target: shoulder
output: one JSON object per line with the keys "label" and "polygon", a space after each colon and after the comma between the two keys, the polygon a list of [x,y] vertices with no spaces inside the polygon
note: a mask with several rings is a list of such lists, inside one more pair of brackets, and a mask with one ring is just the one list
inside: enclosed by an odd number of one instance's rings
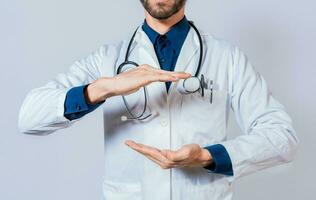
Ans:
{"label": "shoulder", "polygon": [[124,40],[120,41],[116,43],[107,43],[100,46],[96,51],[100,56],[104,57],[113,56],[117,56],[120,52],[122,48],[122,46],[124,46],[126,42],[127,41]]}
{"label": "shoulder", "polygon": [[224,52],[233,54],[236,50],[238,47],[231,42],[221,38],[219,38],[209,33],[202,31],[201,30],[201,35],[205,44],[206,44],[206,48]]}
{"label": "shoulder", "polygon": [[242,49],[233,43],[224,39],[223,39],[216,37],[213,35],[206,32],[201,31],[201,35],[206,45],[206,49],[210,50],[214,53],[225,55],[226,58],[230,58],[233,63],[237,62],[238,60],[242,58],[247,59],[247,55],[244,53]]}

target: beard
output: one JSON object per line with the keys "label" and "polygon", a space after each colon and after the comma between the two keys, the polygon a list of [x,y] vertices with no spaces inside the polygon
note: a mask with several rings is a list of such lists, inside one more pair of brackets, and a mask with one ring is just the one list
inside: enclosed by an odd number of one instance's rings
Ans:
{"label": "beard", "polygon": [[181,9],[183,8],[186,2],[186,0],[170,0],[169,2],[165,3],[150,3],[153,1],[149,0],[140,0],[143,6],[148,13],[154,18],[161,20],[167,19],[176,13]]}

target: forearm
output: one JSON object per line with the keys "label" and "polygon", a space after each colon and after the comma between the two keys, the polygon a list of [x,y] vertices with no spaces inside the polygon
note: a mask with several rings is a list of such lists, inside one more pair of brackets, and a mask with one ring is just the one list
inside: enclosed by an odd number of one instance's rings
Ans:
{"label": "forearm", "polygon": [[87,102],[87,98],[85,95],[87,88],[90,84],[86,84],[88,85],[84,85],[71,88],[67,93],[64,105],[65,108],[64,115],[67,119],[72,120],[78,119],[93,111],[98,108],[101,104],[103,104],[105,100],[102,101],[94,104]]}
{"label": "forearm", "polygon": [[[80,108],[80,110],[75,110],[78,112],[85,112],[84,108],[80,103],[79,107],[76,102],[69,102],[69,98],[67,101],[67,97],[71,91],[75,87],[65,88],[60,88],[56,86],[51,86],[52,82],[51,82],[45,86],[31,90],[28,94],[23,103],[19,113],[19,118],[18,125],[21,132],[31,134],[42,135],[46,135],[51,133],[59,129],[65,128],[69,126],[71,120],[77,119],[81,117],[85,114],[81,113],[75,117],[71,116],[74,112],[75,109]],[[89,84],[87,87],[85,94],[82,94],[89,104],[100,104],[107,98],[111,96],[106,90],[100,90],[98,85],[93,84]],[[75,96],[71,98],[77,101],[81,100]],[[95,109],[91,106],[92,110],[91,111]],[[90,88],[89,91],[87,89]]]}
{"label": "forearm", "polygon": [[227,150],[231,158],[234,172],[234,178],[242,177],[242,176],[267,168],[289,162],[293,159],[297,148],[297,139],[295,134],[292,129],[282,129],[284,128],[276,129],[261,129],[253,130],[251,134],[245,135],[240,136],[235,139],[224,142],[223,144]]}
{"label": "forearm", "polygon": [[111,97],[115,95],[114,90],[115,89],[114,86],[112,79],[113,78],[108,78],[104,77],[102,78],[101,78],[88,85],[84,93],[85,98],[87,103],[92,104],[97,104],[102,102]]}
{"label": "forearm", "polygon": [[58,89],[50,88],[45,86],[40,88],[34,89],[29,93],[24,101],[19,113],[19,120],[18,125],[21,132],[31,134],[45,135],[53,132],[59,129],[67,127],[70,121],[64,117],[64,102],[68,89],[66,88]]}

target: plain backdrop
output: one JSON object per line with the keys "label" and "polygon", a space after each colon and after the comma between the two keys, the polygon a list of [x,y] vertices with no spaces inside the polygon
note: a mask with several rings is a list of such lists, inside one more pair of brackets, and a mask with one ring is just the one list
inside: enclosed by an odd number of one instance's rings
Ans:
{"label": "plain backdrop", "polygon": [[[139,0],[0,0],[0,63],[1,71],[0,126],[0,200],[73,200],[102,199],[103,151],[102,119],[100,109],[84,118],[81,122],[68,129],[62,130],[48,136],[32,136],[19,133],[17,126],[18,111],[24,98],[30,89],[41,86],[59,73],[66,72],[72,63],[86,56],[105,43],[115,43],[129,36],[143,20],[143,11]],[[316,137],[315,130],[316,120],[315,116],[316,90],[316,52],[316,3],[312,0],[266,0],[262,1],[250,0],[188,0],[187,9],[187,17],[195,22],[198,27],[241,48],[247,55],[256,68],[266,79],[274,96],[285,106],[292,117],[300,140],[300,147],[295,161],[289,164],[273,168],[239,179],[235,184],[235,200],[248,200],[285,199],[289,200],[306,199],[314,199],[316,187],[314,182],[316,165],[315,156],[316,148],[315,141]],[[234,137],[241,132],[232,118],[229,126],[230,138]]]}

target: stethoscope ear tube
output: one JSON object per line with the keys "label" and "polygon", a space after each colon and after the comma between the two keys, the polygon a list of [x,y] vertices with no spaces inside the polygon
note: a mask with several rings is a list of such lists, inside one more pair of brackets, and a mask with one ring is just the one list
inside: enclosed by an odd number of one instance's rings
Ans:
{"label": "stethoscope ear tube", "polygon": [[138,115],[134,115],[128,104],[128,103],[124,95],[122,95],[122,99],[124,103],[126,109],[130,117],[124,116],[121,117],[121,120],[124,121],[137,119],[142,120],[147,118],[151,116],[152,115],[151,113],[145,116],[144,115],[146,111],[148,102],[147,92],[146,91],[146,87],[143,87],[144,98],[145,102],[144,100],[144,106],[142,112]]}
{"label": "stethoscope ear tube", "polygon": [[117,69],[116,73],[117,75],[121,73],[122,73],[122,71],[123,67],[128,65],[132,65],[136,67],[140,66],[135,62],[131,61],[123,61],[125,62],[121,63]]}
{"label": "stethoscope ear tube", "polygon": [[194,93],[198,91],[200,88],[200,79],[194,76],[183,80],[181,80],[178,82],[178,86],[177,88],[178,92],[185,95],[186,94]]}
{"label": "stethoscope ear tube", "polygon": [[194,76],[197,77],[201,70],[202,63],[204,51],[204,48],[202,39],[201,35],[196,26],[195,26],[193,21],[189,21],[190,26],[194,29],[198,37],[200,49],[199,59],[198,66],[196,72]]}
{"label": "stethoscope ear tube", "polygon": [[200,73],[202,64],[203,54],[204,49],[203,48],[203,43],[201,35],[196,27],[192,21],[189,21],[190,26],[194,29],[197,34],[200,46],[200,50],[199,59],[198,65],[194,76],[184,80],[181,80],[179,84],[178,85],[178,91],[182,94],[187,94],[194,93],[198,91],[202,91],[201,92],[202,97],[204,97],[204,91],[205,83],[204,76],[205,75],[201,74],[201,78],[199,80],[198,76]]}

